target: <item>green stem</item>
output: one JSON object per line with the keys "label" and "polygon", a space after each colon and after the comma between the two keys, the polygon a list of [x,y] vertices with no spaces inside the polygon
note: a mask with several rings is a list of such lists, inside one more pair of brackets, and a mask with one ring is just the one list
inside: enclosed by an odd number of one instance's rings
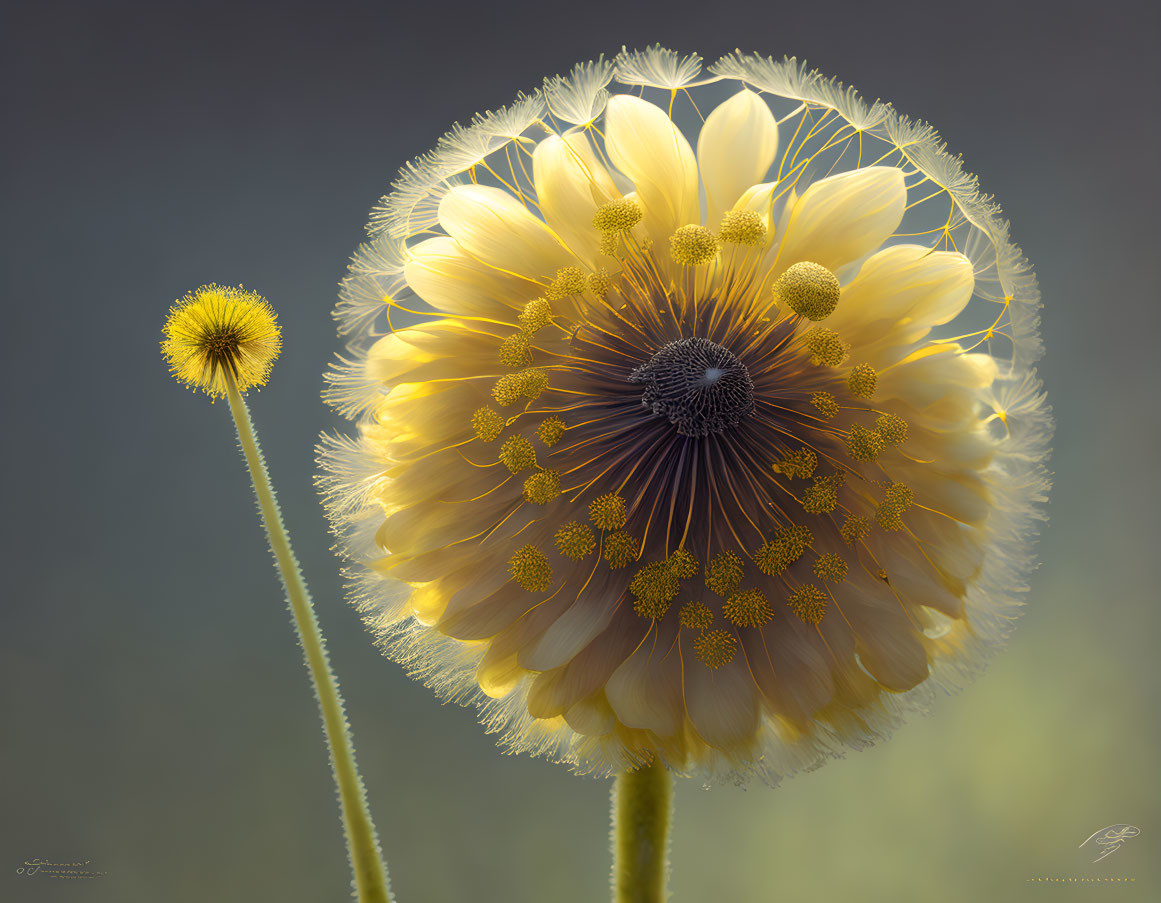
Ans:
{"label": "green stem", "polygon": [[325,645],[300,568],[292,550],[247,407],[232,376],[227,375],[227,396],[241,445],[250,473],[269,541],[286,593],[322,714],[334,777],[338,788],[344,828],[357,899],[361,903],[391,903],[388,880],[374,825],[367,807],[365,789],[356,764],[352,740],[347,725],[343,702],[336,678],[330,668]]}
{"label": "green stem", "polygon": [[662,903],[667,899],[668,856],[669,834],[673,805],[673,779],[666,767],[655,758],[649,765],[618,775],[613,788],[614,856],[613,880],[614,903]]}

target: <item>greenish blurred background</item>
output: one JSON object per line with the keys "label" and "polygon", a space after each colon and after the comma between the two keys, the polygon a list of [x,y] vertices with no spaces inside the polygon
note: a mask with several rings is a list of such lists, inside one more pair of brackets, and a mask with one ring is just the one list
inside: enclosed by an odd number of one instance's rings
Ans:
{"label": "greenish blurred background", "polygon": [[[3,377],[3,595],[0,631],[0,901],[142,903],[230,900],[335,901],[346,899],[347,869],[318,720],[224,408],[188,394],[168,377],[156,344],[167,304],[203,281],[247,284],[272,299],[284,325],[286,353],[252,406],[349,703],[365,777],[400,901],[594,901],[608,898],[607,785],[540,761],[502,756],[465,709],[441,705],[375,651],[342,593],[312,481],[315,438],[341,424],[320,402],[321,374],[338,345],[330,315],[338,282],[371,206],[401,163],[426,149],[447,127],[600,53],[657,41],[713,59],[734,47],[800,58],[937,126],[1006,209],[1015,237],[1038,269],[1045,298],[1043,375],[1058,417],[1051,516],[1027,612],[1010,645],[978,683],[880,746],[771,789],[679,787],[673,858],[674,901],[900,901],[1151,900],[1161,898],[1158,756],[1158,363],[1158,12],[1147,2],[712,4],[608,3],[110,3],[4,3],[2,28],[4,305],[0,325]],[[89,861],[105,878],[72,882],[16,875],[26,858]],[[1121,851],[1097,865],[1077,846],[1094,831],[1120,822],[1142,829]],[[1031,884],[1036,878],[1131,877],[1117,884]]]}

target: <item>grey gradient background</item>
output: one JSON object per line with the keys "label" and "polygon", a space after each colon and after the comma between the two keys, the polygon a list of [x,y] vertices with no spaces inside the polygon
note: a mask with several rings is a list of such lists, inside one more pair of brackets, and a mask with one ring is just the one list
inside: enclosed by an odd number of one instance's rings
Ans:
{"label": "grey gradient background", "polygon": [[[652,3],[349,4],[4,3],[2,25],[4,261],[0,668],[0,900],[105,903],[223,900],[343,901],[348,877],[318,721],[224,408],[182,390],[168,377],[156,344],[167,304],[202,282],[245,283],[272,298],[284,326],[285,354],[252,406],[348,700],[365,777],[400,901],[593,901],[607,898],[607,785],[539,761],[501,756],[467,710],[441,705],[376,652],[346,604],[311,479],[316,435],[341,424],[320,402],[321,374],[338,344],[329,312],[368,211],[398,167],[450,126],[596,54],[658,41],[712,59],[734,47],[800,58],[935,125],[1006,209],[1016,239],[1037,266],[1045,299],[1043,375],[1057,413],[1056,486],[1029,609],[1010,646],[976,685],[882,745],[771,789],[679,787],[673,857],[675,901],[1157,900],[1161,873],[1158,779],[1158,363],[1158,15],[1146,2]],[[31,857],[89,860],[108,877],[77,883],[17,878],[15,868]],[[1113,858],[1092,866],[1075,846],[1110,823],[1134,823],[1143,833]],[[1120,886],[1030,886],[1036,876],[1129,876]]]}

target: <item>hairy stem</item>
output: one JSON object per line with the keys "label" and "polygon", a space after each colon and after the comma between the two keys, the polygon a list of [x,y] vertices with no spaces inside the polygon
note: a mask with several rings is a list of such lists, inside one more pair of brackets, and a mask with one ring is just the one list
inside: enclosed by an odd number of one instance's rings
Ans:
{"label": "hairy stem", "polygon": [[613,834],[614,854],[613,881],[614,903],[662,903],[667,897],[668,857],[669,835],[673,804],[673,779],[666,767],[655,758],[649,765],[618,775],[613,788]]}
{"label": "hairy stem", "polygon": [[339,794],[344,832],[353,873],[356,898],[361,903],[387,903],[391,900],[386,869],[379,847],[376,832],[367,806],[364,786],[356,764],[352,739],[347,726],[343,702],[337,681],[330,667],[325,645],[299,565],[292,550],[247,407],[232,376],[227,374],[227,395],[240,443],[249,469],[268,539],[285,589],[297,632],[322,714],[332,770]]}

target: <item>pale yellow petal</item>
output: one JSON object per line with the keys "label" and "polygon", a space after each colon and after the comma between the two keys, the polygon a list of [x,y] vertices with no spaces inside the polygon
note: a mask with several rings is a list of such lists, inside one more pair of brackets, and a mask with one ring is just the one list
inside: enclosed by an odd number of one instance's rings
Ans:
{"label": "pale yellow petal", "polygon": [[483,185],[469,185],[453,187],[439,203],[439,224],[472,256],[490,266],[510,274],[545,280],[550,279],[557,268],[575,263],[574,258],[542,221],[526,209],[523,203],[505,190]]}
{"label": "pale yellow petal", "polygon": [[700,222],[697,162],[692,149],[681,131],[672,123],[664,110],[649,102],[629,95],[616,95],[609,100],[606,110],[606,150],[612,163],[633,182],[644,213],[644,221],[655,242],[668,241],[669,236],[681,226]]}
{"label": "pale yellow petal", "polygon": [[511,308],[517,308],[540,293],[540,285],[527,277],[511,275],[489,266],[468,254],[455,239],[441,236],[422,241],[409,249],[403,273],[409,285],[423,300],[438,310],[460,315],[511,319]]}
{"label": "pale yellow petal", "polygon": [[706,744],[730,752],[742,752],[755,738],[760,722],[757,689],[748,669],[743,651],[739,648],[731,662],[715,670],[711,670],[698,661],[692,651],[692,637],[687,634],[681,637],[685,662],[684,677],[684,693],[688,715],[697,733]]}
{"label": "pale yellow petal", "polygon": [[744,89],[719,105],[710,113],[700,131],[697,147],[697,162],[706,194],[707,209],[706,226],[715,230],[723,213],[733,207],[746,190],[762,180],[775,159],[778,147],[778,131],[776,121],[767,104],[757,93]]}
{"label": "pale yellow petal", "polygon": [[610,175],[596,154],[585,132],[577,130],[563,135],[550,135],[538,144],[533,155],[533,175],[541,212],[546,222],[577,256],[594,267],[601,262],[600,233],[593,227],[593,217],[598,207],[620,196]]}
{"label": "pale yellow petal", "polygon": [[906,203],[906,189],[901,169],[877,166],[864,168],[822,179],[809,187],[795,203],[782,237],[776,269],[780,272],[798,261],[812,261],[833,270],[859,259],[878,248],[896,229],[901,221]]}

